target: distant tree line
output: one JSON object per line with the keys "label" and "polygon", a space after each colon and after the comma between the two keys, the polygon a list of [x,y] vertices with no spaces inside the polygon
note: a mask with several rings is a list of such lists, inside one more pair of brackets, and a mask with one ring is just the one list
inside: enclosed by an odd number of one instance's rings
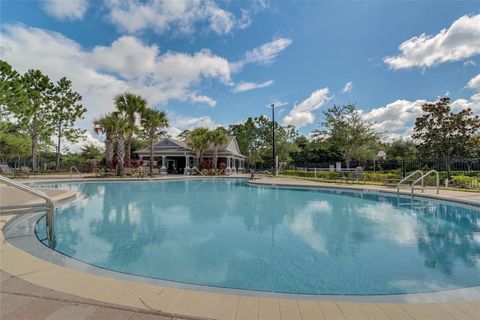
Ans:
{"label": "distant tree line", "polygon": [[[480,158],[480,118],[469,109],[453,112],[449,98],[445,97],[433,103],[425,103],[422,107],[423,114],[416,120],[412,138],[386,139],[385,133],[378,130],[376,124],[365,120],[356,106],[351,104],[340,106],[334,105],[323,112],[323,120],[308,138],[300,135],[294,126],[275,123],[265,116],[251,117],[240,123],[214,129],[196,128],[182,132],[179,137],[185,140],[195,153],[198,167],[202,163],[204,151],[212,144],[214,149],[214,167],[217,166],[219,147],[226,142],[228,135],[236,136],[240,151],[245,155],[250,166],[267,168],[272,166],[272,131],[275,127],[275,147],[280,163],[301,166],[306,164],[344,161],[348,165],[353,161],[364,161],[376,159],[379,151],[385,151],[388,160],[400,159],[435,158],[443,160],[450,176],[450,163],[457,158]],[[149,107],[144,97],[128,92],[117,95],[114,99],[115,110],[94,120],[94,131],[104,136],[104,149],[91,144],[85,146],[75,154],[61,148],[64,142],[75,143],[84,137],[85,130],[76,127],[76,122],[84,116],[86,109],[81,103],[82,96],[74,91],[70,80],[62,78],[55,83],[39,70],[29,70],[23,74],[16,71],[5,61],[0,60],[0,158],[5,159],[16,157],[30,157],[32,168],[37,169],[37,154],[46,155],[54,161],[57,171],[62,163],[84,162],[88,159],[103,158],[107,167],[116,167],[118,175],[123,175],[125,166],[130,166],[134,151],[153,145],[158,139],[167,135],[168,120],[165,113]]]}
{"label": "distant tree line", "polygon": [[[456,158],[480,158],[480,117],[474,114],[471,109],[464,109],[457,112],[452,111],[449,98],[445,97],[434,103],[425,103],[422,107],[423,115],[416,119],[412,138],[399,138],[391,140],[386,139],[385,133],[377,130],[375,124],[364,119],[357,108],[351,104],[340,106],[335,105],[323,111],[323,121],[318,128],[313,131],[310,138],[299,135],[294,127],[275,124],[276,145],[277,153],[281,162],[301,166],[305,164],[344,161],[348,165],[352,160],[363,161],[378,159],[378,151],[384,151],[389,160],[407,160],[419,158],[436,158],[444,160],[449,176],[451,161]],[[231,134],[236,136],[242,153],[246,155],[250,164],[271,166],[272,122],[268,119],[262,116],[257,118],[249,118],[243,123],[229,126],[227,131]]]}

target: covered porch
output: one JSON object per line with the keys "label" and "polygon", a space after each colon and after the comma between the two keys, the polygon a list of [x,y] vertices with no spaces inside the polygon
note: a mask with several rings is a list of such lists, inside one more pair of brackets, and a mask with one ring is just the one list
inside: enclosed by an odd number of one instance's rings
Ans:
{"label": "covered porch", "polygon": [[[160,174],[182,174],[187,175],[192,174],[192,170],[196,169],[201,170],[200,164],[198,164],[195,155],[191,154],[182,155],[174,154],[158,154],[154,154],[153,159],[150,159],[150,155],[145,155],[139,154],[139,159],[142,161],[146,160],[150,161],[153,160],[157,165],[160,170]],[[245,173],[245,159],[231,156],[219,156],[217,162],[217,167],[213,169],[225,170],[226,174]],[[209,169],[213,168],[213,156],[203,156],[203,163],[208,162],[208,167]]]}
{"label": "covered porch", "polygon": [[157,142],[153,148],[153,158],[151,159],[150,148],[147,148],[135,151],[141,161],[148,160],[158,164],[160,174],[181,174],[188,175],[194,173],[195,170],[208,169],[217,169],[224,170],[225,174],[245,173],[245,157],[239,151],[234,137],[230,137],[227,145],[219,147],[216,168],[213,167],[214,154],[214,150],[210,148],[204,151],[202,163],[198,163],[195,153],[188,146],[184,141],[175,140],[170,138],[165,138]]}

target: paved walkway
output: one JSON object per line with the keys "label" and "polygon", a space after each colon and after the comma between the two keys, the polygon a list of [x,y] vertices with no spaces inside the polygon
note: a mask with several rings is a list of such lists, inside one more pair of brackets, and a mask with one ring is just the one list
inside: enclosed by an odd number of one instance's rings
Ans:
{"label": "paved walkway", "polygon": [[2,271],[0,271],[0,319],[5,320],[73,320],[77,319],[94,320],[169,320],[174,319],[154,312],[139,311],[135,309],[101,303],[93,300],[85,299],[36,286]]}

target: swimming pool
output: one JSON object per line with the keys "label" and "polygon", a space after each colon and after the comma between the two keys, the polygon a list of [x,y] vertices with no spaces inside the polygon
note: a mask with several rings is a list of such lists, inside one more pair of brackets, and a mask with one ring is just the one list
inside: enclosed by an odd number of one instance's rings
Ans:
{"label": "swimming pool", "polygon": [[[417,197],[413,204],[410,199],[386,194],[348,191],[339,189],[297,188],[250,185],[246,180],[222,178],[154,181],[100,182],[47,185],[51,187],[81,189],[87,196],[59,209],[55,217],[56,251],[92,265],[119,272],[184,283],[225,288],[300,294],[392,294],[429,292],[480,285],[480,240],[479,209]],[[35,229],[39,239],[45,239],[45,221],[41,217]]]}

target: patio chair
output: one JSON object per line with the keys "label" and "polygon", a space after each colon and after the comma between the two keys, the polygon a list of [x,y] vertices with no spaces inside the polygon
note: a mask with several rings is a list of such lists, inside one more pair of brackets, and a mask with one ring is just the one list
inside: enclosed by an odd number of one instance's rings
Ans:
{"label": "patio chair", "polygon": [[26,166],[21,166],[20,171],[23,176],[28,178],[31,172],[32,171],[30,167]]}
{"label": "patio chair", "polygon": [[2,174],[10,177],[14,177],[18,176],[18,172],[11,169],[8,164],[2,164],[4,165],[0,165],[0,170]]}
{"label": "patio chair", "polygon": [[342,178],[346,181],[352,181],[352,183],[357,182],[358,182],[361,180],[363,180],[364,170],[363,168],[359,166],[360,167],[356,167],[351,177],[349,177],[346,175]]}

